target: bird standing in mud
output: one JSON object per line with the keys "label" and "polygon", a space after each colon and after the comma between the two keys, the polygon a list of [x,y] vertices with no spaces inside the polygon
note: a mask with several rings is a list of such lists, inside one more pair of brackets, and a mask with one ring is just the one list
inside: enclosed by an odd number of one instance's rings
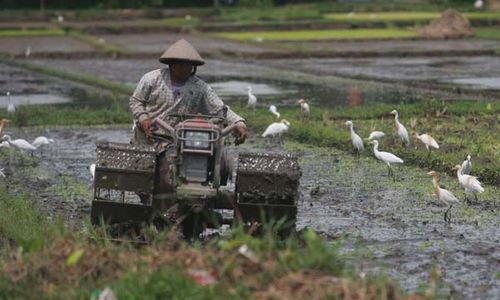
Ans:
{"label": "bird standing in mud", "polygon": [[304,99],[301,99],[296,102],[300,105],[301,109],[301,121],[306,122],[309,120],[310,114],[310,109],[309,105]]}
{"label": "bird standing in mud", "polygon": [[438,149],[439,149],[439,145],[438,144],[434,138],[428,134],[424,134],[420,135],[416,132],[413,132],[413,134],[417,140],[420,140],[425,146],[427,150],[429,155],[430,155],[431,151],[431,148]]}
{"label": "bird standing in mud", "polygon": [[464,160],[461,167],[462,167],[462,169],[461,173],[463,174],[470,175],[472,171],[471,155],[467,155],[467,156],[466,160]]}
{"label": "bird standing in mud", "polygon": [[[44,136],[40,136],[36,138],[35,139],[31,144],[33,146],[38,149],[39,148],[44,145],[51,144],[49,143],[54,143],[54,140],[52,139],[50,139]],[[43,153],[40,154],[43,155]]]}
{"label": "bird standing in mud", "polygon": [[360,156],[360,152],[364,150],[364,146],[363,142],[361,138],[355,131],[353,127],[353,124],[351,120],[345,122],[345,125],[349,127],[351,136],[351,142],[356,151],[358,157]]}
{"label": "bird standing in mud", "polygon": [[461,165],[457,165],[452,169],[457,171],[457,177],[460,184],[464,189],[465,191],[465,198],[466,202],[470,202],[469,201],[467,197],[467,193],[473,193],[476,201],[478,201],[476,192],[477,193],[481,193],[485,191],[478,179],[474,176],[463,174],[462,173],[462,167]]}
{"label": "bird standing in mud", "polygon": [[277,107],[275,105],[271,105],[269,108],[269,111],[279,119],[280,118],[280,114],[277,110]]}
{"label": "bird standing in mud", "polygon": [[10,92],[9,90],[6,94],[8,98],[8,102],[7,111],[9,115],[13,115],[15,113],[16,109],[15,105],[11,102]]}
{"label": "bird standing in mud", "polygon": [[404,125],[403,124],[399,122],[398,116],[398,112],[395,110],[394,110],[390,113],[394,115],[395,119],[395,125],[397,129],[397,133],[400,138],[405,145],[408,146],[410,143],[408,132]]}
{"label": "bird standing in mud", "polygon": [[1,119],[0,122],[0,134],[2,133],[5,126],[9,123],[10,123],[10,120],[6,119]]}
{"label": "bird standing in mud", "polygon": [[368,143],[373,144],[373,151],[376,158],[385,162],[388,167],[388,175],[393,177],[393,181],[395,181],[395,178],[394,173],[391,166],[391,163],[403,163],[404,161],[400,158],[393,154],[388,152],[379,151],[378,149],[378,145],[379,145],[377,140],[373,140]]}
{"label": "bird standing in mud", "polygon": [[449,217],[449,212],[453,205],[459,203],[459,201],[452,193],[445,189],[439,187],[438,180],[439,182],[438,173],[434,171],[431,171],[426,174],[433,177],[433,182],[434,192],[438,199],[446,205],[449,206],[444,215],[444,219],[448,224],[451,220],[450,215]]}
{"label": "bird standing in mud", "polygon": [[252,109],[255,110],[257,102],[257,100],[256,96],[252,94],[252,87],[250,86],[247,87],[248,91],[248,98],[247,107]]}
{"label": "bird standing in mud", "polygon": [[35,147],[25,140],[24,139],[20,139],[12,140],[10,136],[8,135],[4,135],[2,138],[2,140],[6,140],[10,145],[21,150],[23,150],[30,151],[31,155],[33,155],[33,151],[36,150],[36,147]]}
{"label": "bird standing in mud", "polygon": [[275,122],[269,125],[266,129],[262,135],[262,137],[271,139],[271,142],[277,135],[279,139],[279,143],[282,144],[282,138],[283,134],[287,132],[290,125],[290,123],[286,120],[284,119],[280,122]]}

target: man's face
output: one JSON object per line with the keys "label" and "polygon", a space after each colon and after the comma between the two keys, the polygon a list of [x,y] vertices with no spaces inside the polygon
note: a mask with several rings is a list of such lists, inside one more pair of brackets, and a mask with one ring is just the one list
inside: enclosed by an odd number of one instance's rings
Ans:
{"label": "man's face", "polygon": [[180,63],[170,64],[169,66],[171,74],[172,79],[177,82],[182,83],[183,83],[191,76],[193,69],[193,64],[191,63],[187,62],[185,63]]}

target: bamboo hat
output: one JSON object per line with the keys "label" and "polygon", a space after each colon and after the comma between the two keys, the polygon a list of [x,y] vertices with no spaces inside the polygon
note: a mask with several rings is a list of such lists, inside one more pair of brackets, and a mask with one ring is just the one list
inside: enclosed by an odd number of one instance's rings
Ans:
{"label": "bamboo hat", "polygon": [[167,64],[179,62],[189,62],[194,63],[192,64],[196,66],[203,65],[205,62],[197,51],[190,43],[183,39],[180,39],[169,47],[161,56],[158,60],[162,63]]}

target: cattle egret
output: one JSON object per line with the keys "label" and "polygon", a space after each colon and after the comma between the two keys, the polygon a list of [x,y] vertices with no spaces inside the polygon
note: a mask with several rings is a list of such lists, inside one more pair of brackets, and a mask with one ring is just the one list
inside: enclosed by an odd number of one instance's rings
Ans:
{"label": "cattle egret", "polygon": [[467,157],[462,164],[462,174],[470,175],[472,171],[471,156],[472,155],[467,155]]}
{"label": "cattle egret", "polygon": [[0,122],[0,135],[3,131],[3,129],[5,126],[6,125],[11,121],[7,119],[1,119]]}
{"label": "cattle egret", "polygon": [[483,6],[484,2],[481,0],[476,0],[474,3],[474,7],[477,9],[481,9]]}
{"label": "cattle egret", "polygon": [[384,132],[378,131],[372,131],[369,136],[367,140],[376,140],[374,139],[378,140],[385,136]]}
{"label": "cattle egret", "polygon": [[92,180],[94,180],[95,176],[95,172],[96,164],[94,163],[89,166],[89,171],[92,177]]}
{"label": "cattle egret", "polygon": [[0,168],[0,177],[4,177],[5,179],[6,175],[3,173],[4,169],[5,168]]}
{"label": "cattle egret", "polygon": [[252,87],[250,86],[248,86],[248,100],[247,107],[251,108],[255,110],[257,102],[257,100],[256,96],[252,94]]}
{"label": "cattle egret", "polygon": [[290,125],[290,123],[286,120],[284,119],[280,122],[275,122],[269,125],[262,135],[262,137],[266,138],[270,138],[272,140],[277,136],[278,136],[280,145],[282,142],[282,138],[283,134],[287,132]]}
{"label": "cattle egret", "polygon": [[304,122],[309,120],[310,114],[310,109],[309,104],[303,99],[301,99],[296,103],[300,104],[301,110],[301,120]]}
{"label": "cattle egret", "polygon": [[10,144],[6,141],[2,141],[0,144],[0,148],[10,148]]}
{"label": "cattle egret", "polygon": [[393,114],[395,117],[395,123],[397,131],[398,136],[400,137],[403,143],[407,146],[411,143],[410,142],[408,132],[404,125],[399,122],[398,117],[398,112],[395,110],[394,110],[390,113]]}
{"label": "cattle egret", "polygon": [[364,150],[364,146],[363,142],[361,138],[354,130],[352,121],[348,120],[350,121],[345,122],[345,125],[349,127],[351,136],[351,140],[352,144],[356,151],[358,156],[360,155],[360,152]]}
{"label": "cattle egret", "polygon": [[57,20],[59,23],[65,22],[64,21],[64,17],[62,15],[58,15]]}
{"label": "cattle egret", "polygon": [[37,148],[43,145],[50,144],[50,143],[54,143],[54,140],[52,139],[50,139],[44,136],[40,136],[36,138],[35,139],[32,143],[33,146]]}
{"label": "cattle egret", "polygon": [[269,108],[269,111],[279,119],[280,118],[280,114],[277,110],[277,107],[275,105],[271,105]]}
{"label": "cattle egret", "polygon": [[391,163],[401,163],[405,162],[402,159],[391,153],[387,152],[378,151],[378,145],[379,145],[377,140],[373,140],[368,143],[373,144],[373,151],[376,158],[386,163],[388,167],[388,174],[389,176],[393,175],[393,179],[395,182],[395,178],[394,173],[391,166]]}
{"label": "cattle egret", "polygon": [[459,201],[452,193],[445,189],[440,188],[438,183],[439,179],[438,177],[438,173],[434,171],[431,171],[426,174],[433,177],[433,182],[434,192],[438,199],[446,205],[449,206],[444,215],[444,218],[445,222],[450,222],[451,220],[450,216],[448,214],[453,205],[459,203]]}
{"label": "cattle egret", "polygon": [[412,133],[414,134],[415,138],[421,141],[425,146],[430,156],[430,154],[431,148],[438,149],[439,149],[439,145],[438,144],[433,137],[428,134],[424,134],[420,135],[416,132]]}
{"label": "cattle egret", "polygon": [[465,192],[465,199],[468,203],[467,193],[473,193],[477,202],[478,198],[477,200],[477,194],[475,193],[480,193],[484,192],[484,188],[482,187],[480,182],[478,181],[477,177],[469,175],[463,174],[462,173],[462,167],[461,165],[457,165],[452,169],[457,171],[457,175],[460,185],[464,188]]}
{"label": "cattle egret", "polygon": [[33,151],[36,150],[36,147],[35,147],[25,140],[24,139],[20,139],[12,140],[10,136],[8,135],[4,135],[1,140],[5,140],[12,146],[19,149],[24,150],[30,151],[33,156]]}
{"label": "cattle egret", "polygon": [[29,46],[28,45],[25,51],[25,56],[28,57],[31,55],[31,47]]}
{"label": "cattle egret", "polygon": [[8,114],[14,114],[16,110],[16,109],[15,105],[11,102],[10,92],[8,91],[6,95],[7,95],[8,99],[8,103],[7,110]]}

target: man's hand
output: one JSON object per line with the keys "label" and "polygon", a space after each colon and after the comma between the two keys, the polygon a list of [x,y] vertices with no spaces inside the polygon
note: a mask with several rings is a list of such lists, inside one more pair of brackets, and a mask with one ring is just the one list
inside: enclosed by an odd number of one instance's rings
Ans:
{"label": "man's hand", "polygon": [[151,138],[151,120],[149,119],[144,119],[141,123],[140,125],[146,136],[147,142],[149,144],[153,144],[153,142]]}
{"label": "man's hand", "polygon": [[245,123],[243,122],[237,122],[236,125],[235,132],[238,136],[235,143],[237,145],[242,144],[245,142],[247,135],[247,128]]}

